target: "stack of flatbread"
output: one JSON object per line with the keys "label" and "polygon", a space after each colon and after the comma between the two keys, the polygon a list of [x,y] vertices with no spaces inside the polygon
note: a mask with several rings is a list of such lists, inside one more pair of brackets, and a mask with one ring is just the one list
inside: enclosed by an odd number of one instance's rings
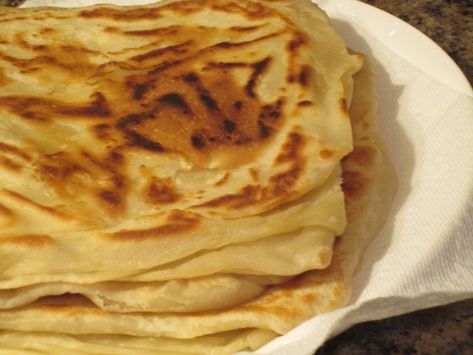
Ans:
{"label": "stack of flatbread", "polygon": [[377,143],[370,75],[361,55],[352,55],[331,27],[325,14],[309,1],[191,0],[167,1],[140,7],[97,6],[73,9],[46,8],[1,10],[0,17],[0,348],[4,353],[171,354],[231,353],[243,349],[254,349],[316,314],[342,306],[348,300],[350,280],[362,250],[380,222],[389,178]]}

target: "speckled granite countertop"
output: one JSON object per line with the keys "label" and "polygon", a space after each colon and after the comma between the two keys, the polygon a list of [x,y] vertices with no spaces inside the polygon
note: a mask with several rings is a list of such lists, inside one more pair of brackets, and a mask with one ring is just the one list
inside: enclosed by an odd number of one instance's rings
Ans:
{"label": "speckled granite countertop", "polygon": [[[454,355],[473,354],[473,299],[461,302],[374,322],[369,322],[358,325],[348,330],[331,340],[318,350],[316,355],[332,355],[423,354]],[[404,20],[423,32],[444,49],[455,61],[463,71],[473,85],[473,0],[361,0],[386,11]]]}

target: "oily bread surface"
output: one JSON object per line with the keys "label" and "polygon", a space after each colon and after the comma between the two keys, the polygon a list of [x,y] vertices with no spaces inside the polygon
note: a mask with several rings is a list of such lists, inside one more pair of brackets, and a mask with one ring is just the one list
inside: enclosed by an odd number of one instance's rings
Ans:
{"label": "oily bread surface", "polygon": [[[2,168],[0,176],[0,252],[9,256],[0,262],[0,288],[22,287],[35,283],[64,281],[86,283],[134,277],[156,267],[231,244],[249,242],[310,227],[334,236],[344,231],[345,219],[338,172],[340,159],[353,148],[347,105],[351,92],[351,76],[361,65],[361,57],[349,53],[329,24],[327,17],[308,1],[240,2],[227,0],[167,2],[138,7],[99,6],[75,9],[9,9],[0,14],[0,79],[0,151]],[[321,249],[332,243],[326,237]]]}

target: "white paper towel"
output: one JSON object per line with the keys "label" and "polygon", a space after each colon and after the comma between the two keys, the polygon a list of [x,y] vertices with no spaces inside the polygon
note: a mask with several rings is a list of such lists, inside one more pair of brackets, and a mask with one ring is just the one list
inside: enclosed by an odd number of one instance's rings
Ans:
{"label": "white paper towel", "polygon": [[[352,300],[346,307],[314,318],[300,325],[288,334],[273,341],[257,352],[257,354],[311,354],[330,337],[359,322],[378,319],[473,297],[473,180],[473,98],[455,91],[434,79],[398,55],[369,35],[350,23],[350,16],[342,8],[331,8],[332,15],[337,10],[335,25],[350,47],[367,55],[374,63],[379,104],[380,129],[397,172],[399,189],[391,214],[382,231],[369,246],[354,280]],[[73,7],[98,3],[112,3],[124,5],[152,3],[146,0],[89,0],[77,1],[55,0],[29,0],[24,6],[35,6],[44,5]],[[327,1],[320,1],[322,6],[328,6]]]}

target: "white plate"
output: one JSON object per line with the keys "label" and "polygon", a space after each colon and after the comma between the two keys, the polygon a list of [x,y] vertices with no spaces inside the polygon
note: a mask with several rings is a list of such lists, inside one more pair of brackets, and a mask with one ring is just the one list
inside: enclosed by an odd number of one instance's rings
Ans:
{"label": "white plate", "polygon": [[[398,18],[370,5],[354,0],[314,0],[317,4],[327,12],[331,19],[346,21],[365,31],[404,59],[439,81],[455,90],[466,94],[473,95],[472,89],[467,79],[452,59],[434,42],[428,37],[410,25]],[[336,21],[334,25],[343,36],[344,29],[338,28]]]}

